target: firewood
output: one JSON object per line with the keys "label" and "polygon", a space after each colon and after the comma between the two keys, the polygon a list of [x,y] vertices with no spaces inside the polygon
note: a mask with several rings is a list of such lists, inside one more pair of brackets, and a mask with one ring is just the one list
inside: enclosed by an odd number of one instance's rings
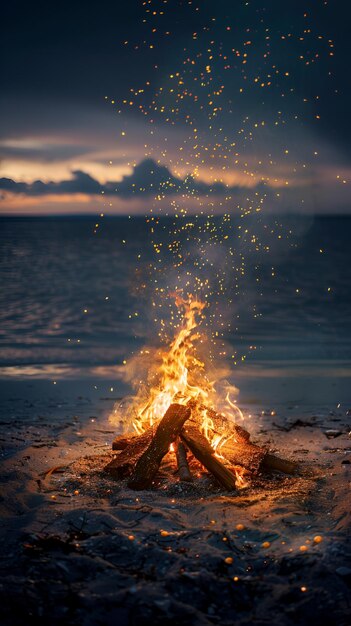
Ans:
{"label": "firewood", "polygon": [[240,443],[231,443],[231,440],[220,447],[220,453],[229,461],[234,465],[239,465],[253,473],[257,473],[259,470],[278,471],[287,474],[293,474],[297,471],[298,466],[295,462],[279,458],[274,455],[268,454],[266,449],[251,443],[244,444]]}
{"label": "firewood", "polygon": [[229,469],[215,456],[215,452],[206,438],[199,430],[196,426],[186,425],[181,432],[181,438],[189,448],[193,454],[208,471],[211,472],[222,486],[229,491],[234,490],[236,486],[234,473]]}
{"label": "firewood", "polygon": [[249,442],[250,440],[250,433],[241,426],[237,424],[236,423],[233,427],[233,439],[238,443],[242,443],[244,444]]}
{"label": "firewood", "polygon": [[298,469],[298,464],[295,462],[280,458],[274,455],[270,454],[266,454],[262,462],[262,469],[269,470],[279,471],[286,474],[294,474]]}
{"label": "firewood", "polygon": [[178,404],[172,404],[168,409],[158,426],[151,442],[147,448],[137,461],[132,477],[128,484],[129,487],[135,489],[144,489],[150,486],[163,458],[168,451],[170,445],[177,437],[184,423],[191,416],[191,408]]}
{"label": "firewood", "polygon": [[[206,411],[208,416],[213,422],[213,429],[216,434],[221,434],[223,430],[230,431],[233,435],[235,440],[242,443],[247,443],[250,439],[250,433],[241,426],[229,419],[224,415],[215,411],[215,410],[203,404],[197,405],[193,400],[193,406],[198,408],[203,411]],[[191,401],[187,404],[191,407]]]}
{"label": "firewood", "polygon": [[119,455],[114,458],[103,470],[109,473],[113,478],[120,479],[130,475],[132,473],[137,462],[150,444],[154,434],[154,428],[150,428],[141,435],[137,436],[131,438],[129,445],[122,450]]}
{"label": "firewood", "polygon": [[138,435],[135,431],[134,433],[130,433],[117,436],[115,438],[112,443],[112,449],[115,450],[123,450],[136,441],[142,435]]}
{"label": "firewood", "polygon": [[[277,471],[288,474],[294,474],[298,469],[298,464],[292,461],[286,460],[267,453],[264,449],[257,446],[250,441],[250,433],[240,425],[236,424],[230,424],[229,428],[232,433],[232,437],[227,443],[231,445],[228,451],[228,444],[220,448],[221,454],[235,465],[236,464],[240,465],[254,472],[260,469],[264,470]],[[216,432],[220,430],[225,425],[226,419],[223,415],[218,413],[213,409],[202,404],[199,408],[207,411],[208,416],[212,419]]]}
{"label": "firewood", "polygon": [[219,447],[218,452],[233,465],[239,465],[253,473],[257,473],[266,455],[267,451],[266,449],[258,446],[249,442],[240,442],[236,440],[235,437],[229,439],[229,440]]}
{"label": "firewood", "polygon": [[[225,416],[202,404],[199,409],[206,410],[213,423],[214,431],[220,434],[225,427],[230,434],[229,439],[217,450],[231,466],[239,466],[255,474],[260,469],[264,471],[278,471],[288,474],[294,474],[299,466],[294,462],[268,454],[266,449],[256,445],[250,441],[250,435],[243,427],[229,422]],[[136,466],[145,454],[145,467],[151,464],[146,459],[146,455],[160,424],[159,422],[140,435],[130,433],[116,437],[112,445],[114,450],[123,451],[105,467],[105,471],[109,472],[114,478],[123,478],[136,472]],[[199,431],[199,425],[194,402],[189,402],[188,409],[193,409],[193,426],[187,425],[186,429],[193,439],[193,448],[200,448],[200,453],[206,461],[201,460],[196,452],[188,445],[193,453],[209,471],[216,475],[212,470],[213,462],[219,472],[218,480],[227,488],[232,488],[233,471],[228,479],[229,468],[218,459],[208,441]],[[177,419],[175,423],[175,431],[169,436],[174,418],[173,411],[177,411],[177,407],[185,408],[181,405],[170,405],[173,407],[167,424],[166,434],[161,431],[160,440],[153,445],[150,454],[156,456],[140,484],[146,481],[150,485],[149,473],[154,476],[172,439],[176,438]],[[191,481],[192,477],[187,461],[186,448],[183,442],[177,438],[175,446],[175,450],[180,480]],[[139,484],[139,480],[136,476],[135,485]],[[156,455],[152,450],[158,450]],[[131,485],[135,482],[133,477]],[[210,467],[205,464],[210,462]],[[157,466],[154,472],[154,465]]]}
{"label": "firewood", "polygon": [[193,478],[191,473],[189,467],[187,459],[187,451],[184,443],[177,438],[175,446],[175,450],[177,461],[177,465],[179,477],[181,481],[192,482]]}
{"label": "firewood", "polygon": [[191,399],[188,404],[192,410],[192,419],[199,422],[198,423],[200,427],[202,423],[202,413],[206,412],[208,418],[212,421],[213,427],[214,432],[219,433],[224,429],[222,428],[228,428],[228,421],[227,417],[220,413],[217,413],[213,408],[209,407],[204,404],[198,404],[195,399]]}

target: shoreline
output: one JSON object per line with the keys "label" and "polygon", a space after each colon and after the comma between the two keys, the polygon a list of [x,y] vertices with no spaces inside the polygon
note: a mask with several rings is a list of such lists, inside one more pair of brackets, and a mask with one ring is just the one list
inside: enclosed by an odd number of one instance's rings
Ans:
{"label": "shoreline", "polygon": [[[330,365],[323,376],[307,367],[303,370],[293,370],[287,375],[283,370],[263,371],[252,368],[249,377],[246,370],[234,370],[229,382],[239,388],[238,405],[261,405],[272,409],[281,405],[293,407],[300,406],[319,407],[328,406],[331,410],[341,406],[346,410],[351,408],[349,368],[344,369],[344,375],[340,377],[340,371]],[[39,376],[37,369],[34,375],[2,375],[0,366],[0,396],[5,404],[9,396],[24,395],[28,398],[50,397],[59,399],[63,397],[70,398],[80,394],[88,396],[91,402],[99,402],[101,395],[107,400],[127,396],[134,393],[133,389],[116,374],[122,370],[118,367],[86,368],[83,375],[82,370],[72,369],[68,377],[66,369],[62,370],[55,368],[48,377],[45,368]],[[332,369],[334,375],[330,376]],[[14,373],[18,373],[17,367]]]}

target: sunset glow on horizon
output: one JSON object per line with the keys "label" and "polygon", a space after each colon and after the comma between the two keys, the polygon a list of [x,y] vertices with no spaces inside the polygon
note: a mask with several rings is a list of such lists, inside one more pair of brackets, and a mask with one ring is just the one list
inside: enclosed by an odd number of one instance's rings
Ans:
{"label": "sunset glow on horizon", "polygon": [[[9,30],[6,35],[8,49],[16,45],[4,75],[5,87],[0,103],[0,113],[5,123],[0,134],[1,178],[1,214],[95,211],[100,195],[105,212],[113,214],[144,213],[167,206],[167,200],[187,196],[190,212],[211,196],[216,214],[243,203],[246,191],[265,198],[268,212],[350,213],[348,194],[351,166],[347,151],[348,122],[344,117],[351,91],[342,78],[345,67],[341,33],[344,27],[327,2],[298,2],[284,8],[271,1],[265,6],[252,2],[227,3],[207,1],[204,5],[191,1],[170,6],[166,0],[154,0],[119,9],[117,22],[97,19],[93,28],[105,33],[93,61],[86,36],[88,31],[69,31],[63,15],[58,14],[57,24],[67,35],[74,57],[60,47],[61,59],[52,51],[43,60],[47,82],[44,92],[34,75],[26,76],[20,38]],[[46,14],[39,34],[34,19],[27,57],[35,65],[46,24],[48,35],[53,26]],[[149,158],[158,165],[156,174],[144,171]],[[19,92],[13,79],[16,72],[22,76],[23,93]],[[134,177],[135,168],[143,169],[143,179]],[[167,190],[165,167],[173,184]],[[79,22],[80,14],[72,12],[72,23]],[[25,28],[25,14],[17,32]]]}

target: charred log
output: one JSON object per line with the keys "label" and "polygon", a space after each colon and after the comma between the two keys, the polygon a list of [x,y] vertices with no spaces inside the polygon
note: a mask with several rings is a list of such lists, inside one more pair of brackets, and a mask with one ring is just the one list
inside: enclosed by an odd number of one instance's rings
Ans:
{"label": "charred log", "polygon": [[286,474],[295,474],[298,470],[298,464],[295,462],[280,458],[274,455],[270,454],[266,454],[262,462],[262,469],[275,471],[279,471]]}
{"label": "charred log", "polygon": [[229,419],[223,414],[217,412],[213,409],[203,404],[197,405],[194,400],[192,406],[191,404],[191,400],[188,404],[194,408],[197,408],[201,411],[205,411],[207,415],[211,420],[213,424],[213,431],[217,434],[221,434],[224,430],[228,432],[229,431],[234,435],[235,440],[241,443],[245,443],[250,441],[250,433],[241,426],[235,423]]}
{"label": "charred log", "polygon": [[175,440],[186,420],[190,417],[191,411],[189,407],[177,404],[172,404],[169,408],[157,427],[153,438],[149,445],[137,461],[135,468],[128,486],[134,489],[144,489],[150,486],[163,458],[168,451],[171,443]]}
{"label": "charred log", "polygon": [[266,449],[248,442],[243,443],[236,440],[233,436],[219,448],[220,454],[233,465],[239,465],[253,473],[257,473],[266,455],[267,451]]}
{"label": "charred log", "polygon": [[[175,452],[179,477],[183,481],[191,481],[192,477],[187,460],[187,447],[206,469],[214,475],[223,487],[229,490],[235,489],[235,476],[233,468],[239,466],[252,473],[257,473],[260,469],[264,471],[278,471],[288,474],[294,474],[298,468],[297,463],[268,454],[266,448],[253,444],[250,440],[250,434],[240,426],[229,422],[225,416],[203,405],[197,405],[192,400],[187,406],[172,404],[161,421],[140,435],[128,434],[116,437],[113,443],[113,450],[121,450],[120,454],[107,465],[105,470],[117,479],[132,475],[129,486],[135,489],[143,489],[150,485],[161,463],[163,456],[168,452],[170,444],[175,440]],[[230,436],[218,450],[224,461],[218,458],[206,437],[200,432],[200,420],[202,411],[207,411],[208,416],[212,421],[211,430],[219,434],[230,431]],[[183,425],[193,412],[191,424]]]}
{"label": "charred log", "polygon": [[[239,465],[255,473],[260,469],[271,471],[279,471],[286,474],[295,474],[298,470],[298,464],[292,461],[286,460],[267,453],[265,449],[254,444],[250,440],[250,433],[240,425],[236,424],[230,427],[232,435],[228,443],[221,447],[221,454],[230,461],[234,465]],[[219,432],[223,425],[228,425],[228,421],[225,416],[204,405],[199,405],[200,410],[206,410],[208,415],[213,422],[215,431]]]}
{"label": "charred log", "polygon": [[145,436],[145,432],[140,435],[136,433],[129,433],[127,434],[116,436],[112,443],[112,449],[117,451],[126,449],[129,446],[133,444],[139,439]]}
{"label": "charred log", "polygon": [[175,450],[177,461],[177,465],[180,481],[192,482],[193,478],[189,468],[187,457],[187,452],[186,447],[182,441],[181,442],[178,437],[175,446]]}
{"label": "charred log", "polygon": [[213,474],[220,484],[229,491],[235,490],[235,474],[229,469],[215,456],[215,452],[205,437],[204,437],[196,426],[192,426],[186,425],[181,432],[181,438],[189,448],[193,454],[208,471]]}
{"label": "charred log", "polygon": [[151,428],[141,435],[130,438],[128,445],[121,450],[123,451],[105,467],[105,471],[109,473],[113,478],[118,479],[124,478],[132,473],[137,462],[150,444],[154,434],[155,430]]}

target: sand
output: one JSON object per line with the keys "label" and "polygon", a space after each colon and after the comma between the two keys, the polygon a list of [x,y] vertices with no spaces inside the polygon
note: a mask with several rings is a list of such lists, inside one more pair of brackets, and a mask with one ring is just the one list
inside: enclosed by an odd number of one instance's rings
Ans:
{"label": "sand", "polygon": [[254,404],[243,406],[246,426],[255,441],[288,458],[300,460],[302,472],[294,478],[276,474],[259,475],[251,485],[232,494],[224,493],[205,472],[192,484],[180,484],[167,459],[162,469],[157,489],[135,492],[109,478],[101,469],[112,456],[111,443],[116,431],[107,420],[118,393],[106,393],[85,381],[53,384],[46,381],[2,383],[1,438],[2,467],[0,556],[1,560],[0,613],[3,624],[141,625],[193,624],[197,625],[306,624],[314,623],[344,626],[350,623],[351,564],[349,535],[351,439],[348,432],[349,406],[298,406],[286,403],[273,406]]}

